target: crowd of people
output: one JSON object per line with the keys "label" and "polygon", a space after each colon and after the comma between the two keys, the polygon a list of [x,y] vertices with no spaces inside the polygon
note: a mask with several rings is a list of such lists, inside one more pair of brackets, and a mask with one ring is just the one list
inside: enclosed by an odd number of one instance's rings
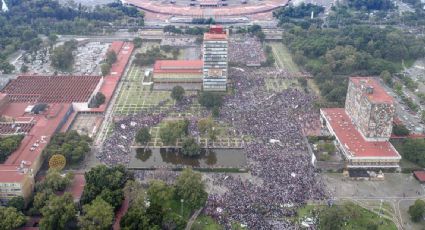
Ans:
{"label": "crowd of people", "polygon": [[311,113],[318,115],[312,105],[313,96],[294,89],[290,89],[276,93],[264,91],[264,79],[277,73],[265,74],[259,74],[258,70],[250,70],[232,69],[230,75],[235,85],[236,93],[226,98],[221,114],[221,118],[229,122],[244,135],[254,136],[254,140],[245,147],[250,171],[253,177],[258,177],[262,181],[261,185],[229,177],[218,177],[212,182],[227,188],[227,192],[221,195],[213,194],[209,196],[206,213],[217,219],[221,224],[230,227],[232,223],[239,223],[251,229],[289,229],[293,227],[292,223],[283,220],[282,217],[289,216],[294,216],[297,208],[309,200],[320,200],[329,197],[311,162],[311,156],[308,152],[302,128],[316,122],[313,116],[304,115]]}
{"label": "crowd of people", "polygon": [[[155,107],[144,109],[139,112],[138,113],[123,117],[120,120],[115,122],[113,131],[104,142],[100,151],[95,156],[102,162],[108,165],[115,165],[119,164],[128,165],[132,155],[131,147],[137,131],[144,127],[152,127],[160,123],[171,112],[183,112],[187,110],[194,100],[194,96],[189,96],[169,108],[165,110],[159,110]],[[166,101],[161,101],[157,107],[163,107],[166,103]]]}
{"label": "crowd of people", "polygon": [[255,36],[250,37],[236,38],[232,37],[229,42],[228,53],[229,62],[241,64],[246,65],[259,65],[266,61],[266,57],[264,53],[263,48],[261,43]]}
{"label": "crowd of people", "polygon": [[[305,130],[316,126],[319,118],[318,109],[313,106],[314,96],[301,90],[289,88],[280,92],[269,91],[265,90],[265,79],[269,77],[288,78],[284,71],[273,68],[259,68],[253,69],[229,68],[229,77],[234,89],[233,93],[226,96],[220,112],[219,121],[231,124],[238,135],[251,137],[251,141],[244,146],[251,175],[254,180],[242,180],[236,177],[221,175],[214,176],[212,183],[226,188],[224,193],[210,193],[204,212],[213,217],[228,229],[234,223],[242,224],[250,229],[287,229],[296,228],[293,223],[286,221],[285,217],[294,216],[298,207],[310,200],[322,200],[330,197],[312,164],[312,157],[307,148],[307,141],[304,135]],[[97,156],[102,161],[109,165],[123,164],[127,165],[130,159],[130,147],[137,131],[143,127],[151,127],[156,125],[170,113],[187,111],[195,97],[187,97],[184,101],[158,113],[154,108],[142,111],[137,114],[126,117],[117,122],[113,132],[104,143],[103,148]],[[147,178],[158,177],[166,181],[172,181],[177,174],[173,172],[172,175],[162,172],[160,177],[156,172],[136,172],[136,177],[142,180]],[[196,126],[197,118],[191,117],[189,125],[189,132],[194,135],[198,133]]]}

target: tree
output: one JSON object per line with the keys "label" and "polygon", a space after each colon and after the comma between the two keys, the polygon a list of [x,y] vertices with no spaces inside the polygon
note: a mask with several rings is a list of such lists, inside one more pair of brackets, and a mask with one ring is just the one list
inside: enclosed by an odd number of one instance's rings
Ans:
{"label": "tree", "polygon": [[199,103],[203,106],[209,109],[210,109],[214,107],[219,107],[222,105],[223,101],[222,95],[220,93],[210,92],[202,92],[198,98]]}
{"label": "tree", "polygon": [[137,132],[136,137],[136,141],[141,144],[145,145],[151,140],[151,136],[149,132],[149,128],[145,127],[143,128],[142,128]]}
{"label": "tree", "polygon": [[197,124],[199,132],[202,134],[207,134],[214,126],[214,122],[212,118],[210,117],[205,118],[199,119]]}
{"label": "tree", "polygon": [[54,155],[50,157],[49,162],[49,168],[59,170],[61,170],[65,167],[66,163],[66,159],[63,155],[59,154],[54,154]]}
{"label": "tree", "polygon": [[148,197],[151,203],[160,205],[165,206],[173,197],[174,191],[172,187],[167,185],[166,183],[160,180],[151,180],[147,192]]}
{"label": "tree", "polygon": [[74,202],[72,197],[70,193],[66,193],[61,196],[51,195],[47,203],[41,210],[42,217],[40,221],[40,229],[47,230],[68,229],[75,224],[76,218],[76,210]]}
{"label": "tree", "polygon": [[103,63],[102,65],[101,63],[100,69],[101,67],[101,72],[102,76],[105,76],[109,74],[110,73],[111,65],[108,63]]}
{"label": "tree", "polygon": [[207,197],[207,193],[205,191],[205,186],[202,181],[202,177],[200,173],[195,172],[190,169],[184,169],[177,179],[175,185],[176,189],[176,193],[178,197],[184,200],[184,203],[189,205],[192,209],[196,209],[204,205],[206,201]]}
{"label": "tree", "polygon": [[109,50],[106,55],[106,57],[105,62],[108,63],[111,67],[117,60],[117,56],[115,52],[116,51],[110,50]]}
{"label": "tree", "polygon": [[100,165],[95,167],[94,167],[89,171],[85,173],[86,185],[83,192],[81,199],[81,204],[89,204],[93,200],[99,195],[103,200],[107,202],[111,205],[116,209],[120,206],[124,197],[123,188],[128,180],[133,179],[133,176],[124,166],[120,165],[110,168],[104,165]]}
{"label": "tree", "polygon": [[184,97],[185,91],[183,88],[184,87],[179,86],[175,86],[172,88],[171,97],[171,98],[177,101],[181,101]]}
{"label": "tree", "polygon": [[398,136],[406,136],[410,134],[410,131],[403,125],[394,125],[392,130],[393,134],[397,135]]}
{"label": "tree", "polygon": [[133,39],[133,43],[135,48],[140,48],[142,45],[142,39],[139,37],[137,37]]}
{"label": "tree", "polygon": [[194,138],[186,138],[183,140],[182,147],[182,153],[183,155],[193,157],[191,156],[196,156],[200,155],[201,151],[201,149],[199,145]]}
{"label": "tree", "polygon": [[74,63],[74,58],[73,51],[77,49],[77,44],[79,43],[75,40],[65,42],[63,45],[54,48],[53,52],[51,56],[51,65],[55,68],[62,71],[69,71],[71,70]]}
{"label": "tree", "polygon": [[385,70],[381,72],[380,76],[383,81],[389,86],[392,87],[393,83],[392,76],[391,78],[391,73],[389,71]]}
{"label": "tree", "polygon": [[178,138],[182,138],[187,135],[189,122],[188,120],[185,120],[181,121],[170,121],[165,124],[165,125],[161,127],[160,132],[160,137],[163,143],[167,145],[174,145],[176,142]]}
{"label": "tree", "polygon": [[26,217],[14,207],[6,207],[0,206],[0,229],[5,230],[11,230],[16,229],[23,225],[26,221]]}
{"label": "tree", "polygon": [[420,222],[423,218],[425,211],[425,201],[418,199],[417,199],[414,204],[410,206],[408,212],[411,217],[412,221],[415,222]]}
{"label": "tree", "polygon": [[79,220],[81,229],[94,230],[107,230],[111,228],[113,221],[114,216],[113,207],[108,203],[103,200],[99,196],[94,200],[93,200],[91,204],[83,205],[83,214]]}
{"label": "tree", "polygon": [[17,197],[13,197],[8,201],[7,206],[9,207],[13,207],[17,209],[18,211],[22,212],[24,210],[25,206],[25,201],[23,197],[21,196],[15,196]]}
{"label": "tree", "polygon": [[27,65],[23,64],[20,69],[21,73],[27,73],[29,69]]}
{"label": "tree", "polygon": [[49,169],[45,178],[42,182],[38,182],[36,185],[37,190],[40,191],[48,189],[48,190],[55,191],[63,191],[67,188],[66,187],[70,185],[74,176],[72,172],[70,172],[65,175],[61,175],[59,170],[55,169]]}

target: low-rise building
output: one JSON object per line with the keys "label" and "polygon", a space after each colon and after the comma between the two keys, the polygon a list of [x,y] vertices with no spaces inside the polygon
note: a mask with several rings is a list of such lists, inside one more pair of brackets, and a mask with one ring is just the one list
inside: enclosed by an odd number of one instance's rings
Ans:
{"label": "low-rise building", "polygon": [[199,90],[202,88],[203,68],[203,60],[157,60],[154,65],[153,71],[153,75],[154,89],[163,90],[171,90],[173,87],[178,85],[183,87],[186,90]]}

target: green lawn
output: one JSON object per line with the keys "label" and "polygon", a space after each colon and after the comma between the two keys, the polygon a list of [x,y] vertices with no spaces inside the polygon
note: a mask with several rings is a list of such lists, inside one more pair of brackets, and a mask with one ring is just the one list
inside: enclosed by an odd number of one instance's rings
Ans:
{"label": "green lawn", "polygon": [[396,225],[390,220],[382,217],[380,218],[377,214],[362,207],[351,202],[342,202],[344,203],[337,204],[332,207],[329,207],[325,205],[306,205],[298,209],[298,218],[308,217],[312,217],[312,211],[315,210],[320,213],[325,211],[329,211],[332,209],[336,209],[346,221],[341,229],[346,230],[352,230],[367,229],[367,226],[374,224],[378,227],[378,230],[397,230]]}
{"label": "green lawn", "polygon": [[275,58],[278,67],[286,69],[292,73],[299,72],[299,68],[298,67],[294,62],[291,54],[287,48],[288,47],[284,46],[282,42],[271,42],[267,44],[272,48],[272,51]]}
{"label": "green lawn", "polygon": [[195,220],[195,221],[192,226],[192,230],[223,230],[224,228],[220,225],[212,218],[208,216],[202,215]]}

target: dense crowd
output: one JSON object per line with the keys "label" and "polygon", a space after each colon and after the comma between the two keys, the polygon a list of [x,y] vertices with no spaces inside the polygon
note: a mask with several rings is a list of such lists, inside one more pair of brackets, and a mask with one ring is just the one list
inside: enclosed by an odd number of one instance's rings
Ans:
{"label": "dense crowd", "polygon": [[[313,116],[306,116],[305,114],[318,114],[312,106],[312,101],[314,97],[297,90],[289,89],[279,93],[268,92],[261,90],[264,86],[264,79],[276,74],[269,70],[269,75],[257,72],[265,70],[249,70],[233,69],[230,75],[235,85],[236,93],[226,98],[221,114],[221,118],[233,124],[241,134],[252,136],[256,139],[245,147],[252,176],[259,178],[264,182],[260,185],[226,176],[215,178],[213,183],[227,187],[227,192],[222,195],[211,195],[208,200],[206,213],[214,217],[222,224],[230,227],[231,223],[239,223],[245,225],[250,229],[286,229],[295,228],[291,223],[284,221],[282,217],[295,215],[296,208],[310,200],[324,199],[328,196],[311,163],[311,157],[308,153],[305,139],[302,133],[302,127],[316,122]],[[272,144],[270,140],[275,140]]]}
{"label": "dense crowd", "polygon": [[228,53],[229,57],[229,62],[234,63],[238,63],[246,65],[259,65],[267,60],[263,50],[261,42],[255,37],[244,37],[243,40],[240,38],[231,38],[229,42]]}
{"label": "dense crowd", "polygon": [[[115,165],[119,164],[128,165],[132,152],[130,148],[134,140],[137,131],[144,127],[152,127],[160,123],[171,112],[183,112],[187,110],[192,103],[194,96],[190,96],[185,98],[180,102],[163,111],[155,108],[145,109],[135,114],[124,117],[120,120],[115,122],[113,131],[103,144],[102,149],[95,156],[102,162],[108,165]],[[157,107],[161,107],[165,105],[167,101],[161,101]]]}
{"label": "dense crowd", "polygon": [[[248,69],[230,68],[229,73],[230,79],[234,87],[234,93],[225,97],[223,106],[220,111],[220,120],[233,126],[236,134],[252,137],[252,141],[245,146],[250,172],[253,180],[244,180],[223,174],[213,176],[212,184],[226,188],[224,193],[210,194],[204,212],[213,217],[228,229],[232,223],[239,223],[246,226],[250,229],[289,229],[298,227],[283,218],[296,215],[296,209],[309,200],[322,200],[329,197],[311,162],[311,156],[308,152],[306,139],[302,131],[318,125],[318,110],[313,105],[314,96],[299,90],[290,88],[279,92],[265,90],[265,78],[283,78],[294,77],[283,70],[271,68]],[[127,165],[130,159],[130,146],[137,131],[142,127],[151,127],[157,124],[170,113],[183,112],[188,109],[194,98],[189,96],[181,103],[161,112],[155,112],[155,107],[124,118],[116,123],[114,131],[104,144],[103,149],[98,155],[99,159],[109,165],[122,164]],[[136,172],[136,177],[142,180],[156,178],[171,182],[177,174],[161,171],[159,174],[155,172]],[[197,117],[189,117],[189,132],[194,135],[198,134],[196,127]]]}

